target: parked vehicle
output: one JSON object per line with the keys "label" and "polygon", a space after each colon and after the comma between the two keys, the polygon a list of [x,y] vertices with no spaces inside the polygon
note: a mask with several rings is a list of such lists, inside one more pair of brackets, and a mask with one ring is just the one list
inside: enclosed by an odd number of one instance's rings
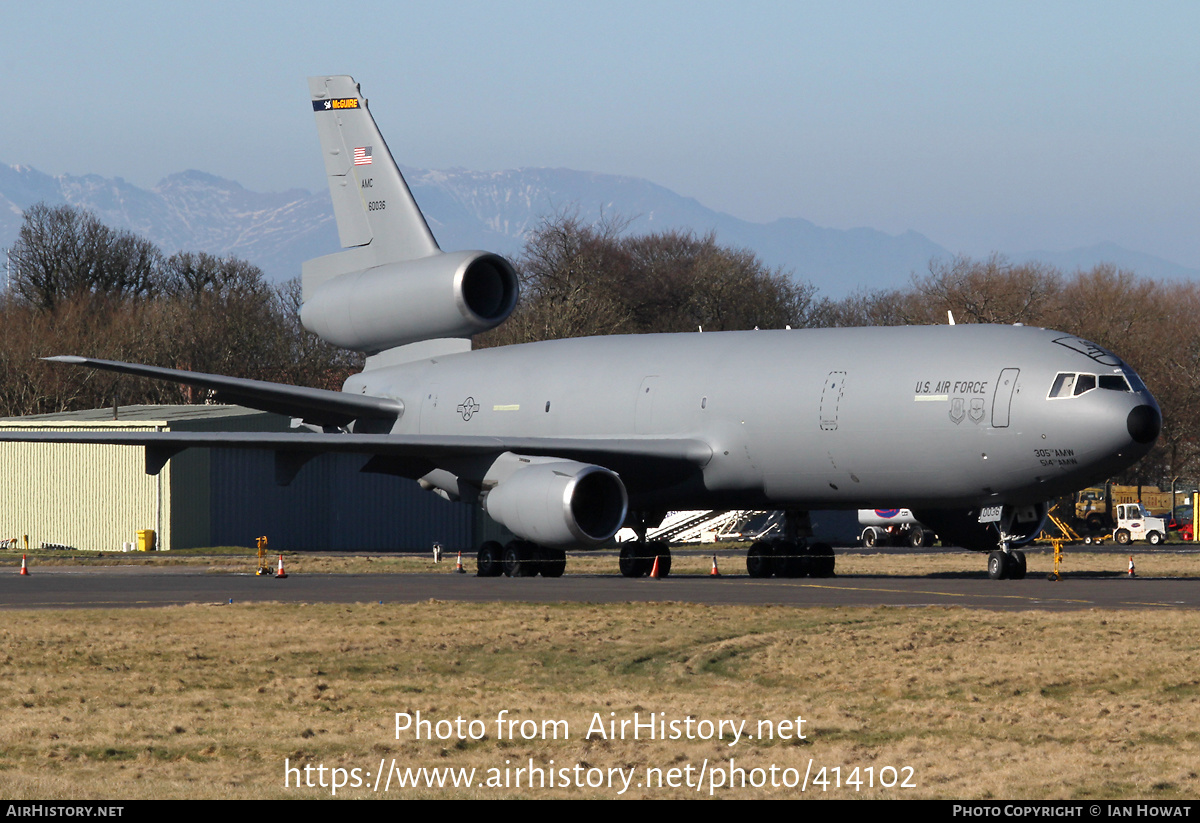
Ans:
{"label": "parked vehicle", "polygon": [[908,545],[914,548],[931,546],[935,538],[934,533],[923,526],[913,515],[909,509],[870,509],[859,511],[859,523],[865,527],[860,536],[860,543],[867,548],[890,545]]}
{"label": "parked vehicle", "polygon": [[1127,545],[1132,542],[1144,540],[1152,545],[1160,545],[1165,542],[1166,532],[1166,522],[1163,518],[1151,516],[1144,506],[1139,503],[1119,504],[1116,508],[1117,523],[1113,533],[1114,541],[1121,545]]}
{"label": "parked vehicle", "polygon": [[1139,503],[1152,515],[1167,516],[1171,513],[1174,502],[1172,493],[1154,486],[1121,485],[1107,484],[1081,490],[1074,495],[1074,517],[1077,525],[1094,533],[1116,530],[1116,523],[1113,517],[1114,506],[1122,504]]}

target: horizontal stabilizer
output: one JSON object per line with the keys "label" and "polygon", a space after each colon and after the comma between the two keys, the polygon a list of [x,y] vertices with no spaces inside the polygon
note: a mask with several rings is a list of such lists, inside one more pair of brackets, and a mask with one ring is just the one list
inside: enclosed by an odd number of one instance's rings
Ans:
{"label": "horizontal stabilizer", "polygon": [[300,418],[315,425],[341,427],[360,419],[395,421],[403,412],[403,404],[396,400],[334,391],[189,371],[75,356],[57,356],[44,358],[49,361],[79,365],[126,374],[196,386],[214,391],[219,401]]}

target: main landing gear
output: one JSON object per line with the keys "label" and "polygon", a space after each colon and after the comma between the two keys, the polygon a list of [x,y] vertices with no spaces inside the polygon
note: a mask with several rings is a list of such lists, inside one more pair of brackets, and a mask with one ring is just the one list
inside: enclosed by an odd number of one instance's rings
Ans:
{"label": "main landing gear", "polygon": [[629,578],[645,577],[651,575],[656,558],[658,562],[658,578],[664,578],[670,574],[672,559],[668,541],[647,541],[647,533],[649,526],[661,524],[664,513],[639,513],[630,515],[634,522],[632,526],[638,540],[621,544],[619,567],[622,576]]}
{"label": "main landing gear", "polygon": [[668,576],[671,570],[672,558],[669,546],[666,541],[644,541],[622,543],[619,560],[619,568],[623,576],[631,578],[650,576],[655,560],[658,560],[658,574],[660,578]]}
{"label": "main landing gear", "polygon": [[834,576],[835,558],[831,545],[823,543],[806,544],[783,540],[772,540],[755,542],[747,552],[747,571],[750,577],[763,578],[773,576],[783,578],[797,578],[804,577],[825,578]]}
{"label": "main landing gear", "polygon": [[[747,552],[747,570],[750,577],[763,578],[774,576],[782,578],[814,577],[825,578],[834,576],[835,558],[832,547],[825,543],[808,543],[812,534],[808,512],[785,512],[783,539],[754,542]],[[526,540],[516,539],[502,545],[495,540],[482,543],[477,556],[477,575],[481,577],[531,577],[540,574],[544,577],[561,577],[565,571],[566,559],[564,550],[543,547]],[[672,557],[668,541],[648,541],[646,537],[651,515],[635,515],[633,528],[639,539],[621,544],[618,566],[622,575],[628,578],[646,577],[651,574],[657,561],[657,577],[664,578],[671,573]]]}
{"label": "main landing gear", "polygon": [[806,539],[812,535],[811,524],[807,512],[787,511],[785,515],[784,538],[778,540],[758,541],[751,546],[747,553],[747,571],[750,577],[765,578],[773,576],[781,578],[794,578],[805,577],[824,578],[833,577],[835,573],[835,559],[832,547],[825,543],[808,543]]}
{"label": "main landing gear", "polygon": [[502,574],[509,577],[532,577],[540,574],[544,577],[561,577],[565,570],[566,558],[564,550],[542,547],[526,540],[512,540],[503,546],[495,541],[486,541],[480,548],[477,555],[477,575],[481,577],[496,577]]}

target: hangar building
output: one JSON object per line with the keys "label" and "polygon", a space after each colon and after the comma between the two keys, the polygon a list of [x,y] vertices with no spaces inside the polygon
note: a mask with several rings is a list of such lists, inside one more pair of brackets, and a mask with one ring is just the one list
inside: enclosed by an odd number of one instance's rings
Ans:
{"label": "hangar building", "polygon": [[[144,448],[128,446],[32,443],[0,443],[0,470],[5,492],[0,510],[0,539],[28,537],[32,548],[45,543],[98,551],[118,551],[126,542],[136,542],[138,530],[154,529],[161,550],[228,545],[253,546],[258,535],[267,535],[272,549],[303,550],[427,550],[438,541],[448,550],[472,549],[477,517],[475,507],[448,502],[420,489],[412,480],[359,471],[365,456],[324,454],[307,463],[288,487],[276,485],[272,452],[246,449],[188,449],[173,457],[156,477],[144,472]],[[105,409],[0,419],[0,429],[164,431],[289,431],[291,418],[234,406],[128,406]]]}

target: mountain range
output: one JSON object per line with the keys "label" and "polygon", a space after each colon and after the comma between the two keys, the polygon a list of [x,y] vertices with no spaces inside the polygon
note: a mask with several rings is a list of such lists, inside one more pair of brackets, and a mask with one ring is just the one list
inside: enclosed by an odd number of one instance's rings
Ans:
{"label": "mountain range", "polygon": [[[588,222],[612,216],[628,221],[628,232],[639,233],[675,229],[716,233],[719,243],[752,249],[766,264],[793,272],[795,278],[812,282],[825,296],[840,297],[855,291],[907,286],[912,274],[925,272],[932,258],[952,258],[953,253],[915,230],[895,235],[868,228],[842,230],[821,227],[801,218],[782,218],[769,223],[748,222],[713,210],[644,179],[560,169],[530,168],[485,173],[462,169],[426,170],[404,167],[403,172],[441,247],[448,250],[477,248],[516,257],[527,233],[546,219],[567,211]],[[156,243],[166,253],[187,249],[240,257],[255,263],[274,281],[298,276],[303,260],[339,250],[329,193],[295,189],[274,193],[252,192],[235,182],[194,170],[170,175],[150,189],[140,188],[119,177],[48,175],[28,166],[0,164],[0,248],[8,248],[17,238],[24,209],[37,202],[85,207],[110,226],[128,229]],[[1200,279],[1200,271],[1108,243],[1066,252],[1007,253],[1012,261],[1038,260],[1069,271],[1108,262],[1150,277],[1166,279]]]}

